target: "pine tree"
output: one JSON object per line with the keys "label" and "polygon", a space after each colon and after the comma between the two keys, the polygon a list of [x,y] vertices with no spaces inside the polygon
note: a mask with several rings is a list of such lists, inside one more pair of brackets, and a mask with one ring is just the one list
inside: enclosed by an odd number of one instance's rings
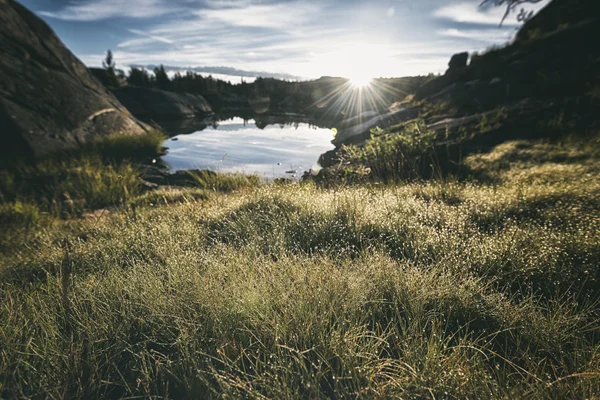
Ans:
{"label": "pine tree", "polygon": [[106,71],[107,80],[108,86],[112,87],[116,87],[120,86],[119,81],[116,74],[116,64],[114,60],[112,51],[109,49],[106,54],[105,60],[102,63],[103,67]]}
{"label": "pine tree", "polygon": [[165,90],[169,89],[171,82],[169,77],[165,70],[163,65],[161,63],[160,67],[154,69],[154,73],[156,85],[159,88]]}
{"label": "pine tree", "polygon": [[145,69],[139,69],[135,67],[132,67],[128,77],[127,81],[129,85],[144,87],[148,87],[150,84],[150,79],[148,74]]}

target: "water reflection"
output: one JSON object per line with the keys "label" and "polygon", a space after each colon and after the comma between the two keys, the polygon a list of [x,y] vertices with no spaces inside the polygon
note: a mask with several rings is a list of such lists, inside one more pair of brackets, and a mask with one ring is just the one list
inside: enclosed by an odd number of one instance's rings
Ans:
{"label": "water reflection", "polygon": [[218,121],[210,121],[191,134],[182,134],[172,137],[163,144],[168,148],[168,154],[162,158],[169,166],[171,172],[190,169],[208,169],[220,172],[241,172],[249,174],[257,174],[266,178],[298,178],[305,172],[317,167],[316,162],[321,154],[332,149],[333,131],[291,117],[265,117],[255,120],[235,117]]}

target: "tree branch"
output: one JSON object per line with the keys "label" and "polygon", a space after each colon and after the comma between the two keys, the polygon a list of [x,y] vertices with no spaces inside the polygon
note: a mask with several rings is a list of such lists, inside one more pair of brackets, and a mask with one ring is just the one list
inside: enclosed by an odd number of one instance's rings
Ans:
{"label": "tree branch", "polygon": [[506,10],[499,24],[501,27],[504,21],[510,14],[514,9],[523,4],[535,4],[544,0],[483,0],[480,5],[480,7],[490,4],[497,7],[501,7],[505,6]]}

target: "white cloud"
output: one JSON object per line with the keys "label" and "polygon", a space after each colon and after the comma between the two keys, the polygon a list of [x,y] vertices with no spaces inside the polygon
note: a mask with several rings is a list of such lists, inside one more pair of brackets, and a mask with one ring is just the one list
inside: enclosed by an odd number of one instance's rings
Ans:
{"label": "white cloud", "polygon": [[134,29],[129,29],[129,32],[133,33],[137,35],[142,36],[157,42],[160,42],[168,44],[172,44],[175,43],[171,40],[165,37],[160,36],[156,36],[140,30]]}
{"label": "white cloud", "polygon": [[211,22],[217,22],[231,26],[284,29],[299,25],[318,15],[319,9],[315,4],[297,1],[297,2],[266,5],[246,5],[242,7],[199,10],[196,14],[204,20]]}
{"label": "white cloud", "polygon": [[137,47],[145,46],[153,44],[157,42],[167,44],[174,44],[174,42],[166,37],[153,35],[149,33],[140,30],[134,29],[128,29],[129,32],[142,37],[128,40],[122,42],[117,45],[118,48]]}
{"label": "white cloud", "polygon": [[514,36],[514,31],[502,30],[496,28],[488,29],[464,29],[464,30],[453,28],[444,30],[437,31],[438,34],[442,36],[466,39],[492,43],[500,43],[510,41]]}
{"label": "white cloud", "polygon": [[[246,36],[238,34],[221,36],[217,34],[208,40],[194,42],[194,46],[183,44],[187,36],[174,39],[178,33],[166,37],[176,42],[173,46],[149,47],[143,46],[144,42],[137,46],[121,47],[114,52],[115,59],[120,68],[133,64],[161,64],[184,67],[224,65],[250,71],[268,71],[272,73],[287,73],[308,78],[317,78],[323,75],[341,75],[348,74],[353,70],[358,54],[365,60],[378,59],[376,63],[368,62],[368,68],[376,76],[400,76],[422,74],[445,71],[448,59],[453,53],[469,49],[461,38],[436,39],[425,41],[412,41],[403,43],[385,42],[376,38],[369,42],[361,42],[360,35],[355,32],[338,33],[329,35],[326,30],[314,30],[314,31],[292,34],[279,41],[273,41],[270,34]],[[90,66],[98,65],[103,58],[103,54],[82,55],[82,60]],[[132,40],[152,40],[141,36]],[[155,31],[150,29],[149,34],[155,35]]]}
{"label": "white cloud", "polygon": [[139,47],[154,44],[156,41],[150,38],[135,38],[137,39],[133,39],[127,40],[117,44],[117,48]]}
{"label": "white cloud", "polygon": [[[502,9],[485,10],[478,8],[479,0],[464,0],[442,7],[447,0],[423,0],[398,3],[368,10],[362,6],[335,7],[321,0],[295,0],[288,3],[276,0],[180,0],[175,3],[186,7],[188,11],[166,16],[154,25],[136,23],[138,30],[130,29],[130,37],[123,38],[114,56],[120,67],[133,64],[162,64],[180,67],[209,66],[223,65],[249,71],[266,71],[314,78],[324,75],[350,74],[358,59],[374,60],[363,67],[375,76],[399,76],[444,71],[451,56],[455,52],[482,50],[491,45],[505,43],[514,32],[514,25],[505,29],[496,29],[502,17]],[[90,65],[98,65],[103,58],[103,54],[82,55],[83,61]],[[152,3],[158,7],[171,0],[128,0],[131,4]],[[420,10],[407,17],[406,7],[412,4]],[[99,0],[96,4],[114,3],[122,0]],[[464,25],[460,22],[484,24],[480,27]],[[398,24],[394,18],[402,18],[404,23]],[[371,28],[361,29],[362,24]],[[120,10],[122,14],[132,11]]]}
{"label": "white cloud", "polygon": [[178,11],[178,9],[164,0],[88,0],[83,2],[70,4],[58,11],[51,12],[47,11],[42,11],[38,14],[58,19],[70,21],[92,21],[118,17],[143,18],[147,18],[159,16]]}
{"label": "white cloud", "polygon": [[[461,2],[452,4],[439,8],[434,13],[435,17],[451,20],[455,22],[466,23],[471,23],[489,25],[499,25],[506,9],[499,7],[494,7],[485,9],[480,7],[477,2]],[[516,25],[518,21],[508,18],[505,22],[506,25]]]}

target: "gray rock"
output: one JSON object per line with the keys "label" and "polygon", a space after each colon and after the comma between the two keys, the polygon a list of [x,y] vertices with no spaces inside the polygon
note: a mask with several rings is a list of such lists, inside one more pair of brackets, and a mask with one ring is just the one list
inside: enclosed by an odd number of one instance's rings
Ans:
{"label": "gray rock", "polygon": [[177,93],[151,88],[146,88],[131,86],[116,88],[114,92],[117,97],[130,112],[137,117],[143,119],[163,119],[196,118],[206,116],[212,114],[213,110],[209,104],[202,96],[188,93]]}
{"label": "gray rock", "polygon": [[147,127],[138,121],[121,105],[117,99],[94,78],[83,64],[64,45],[47,24],[14,0],[0,0],[0,88],[0,137],[2,141],[0,157],[4,159],[21,156],[33,158],[57,151],[75,147],[79,144],[116,132],[126,132],[132,134],[143,134]]}
{"label": "gray rock", "polygon": [[343,144],[355,142],[362,142],[370,136],[370,130],[378,126],[383,127],[389,126],[397,123],[407,121],[416,118],[421,111],[420,107],[416,106],[392,111],[388,112],[388,113],[372,117],[354,126],[340,130],[333,140],[332,142],[337,148]]}
{"label": "gray rock", "polygon": [[377,111],[371,110],[373,111],[367,111],[353,117],[345,119],[341,122],[339,128],[343,129],[355,126],[363,122],[379,116],[381,114]]}
{"label": "gray rock", "polygon": [[416,100],[422,100],[435,94],[453,83],[472,79],[469,67],[463,67],[450,70],[450,69],[443,75],[435,78],[421,86],[416,92],[414,98]]}

